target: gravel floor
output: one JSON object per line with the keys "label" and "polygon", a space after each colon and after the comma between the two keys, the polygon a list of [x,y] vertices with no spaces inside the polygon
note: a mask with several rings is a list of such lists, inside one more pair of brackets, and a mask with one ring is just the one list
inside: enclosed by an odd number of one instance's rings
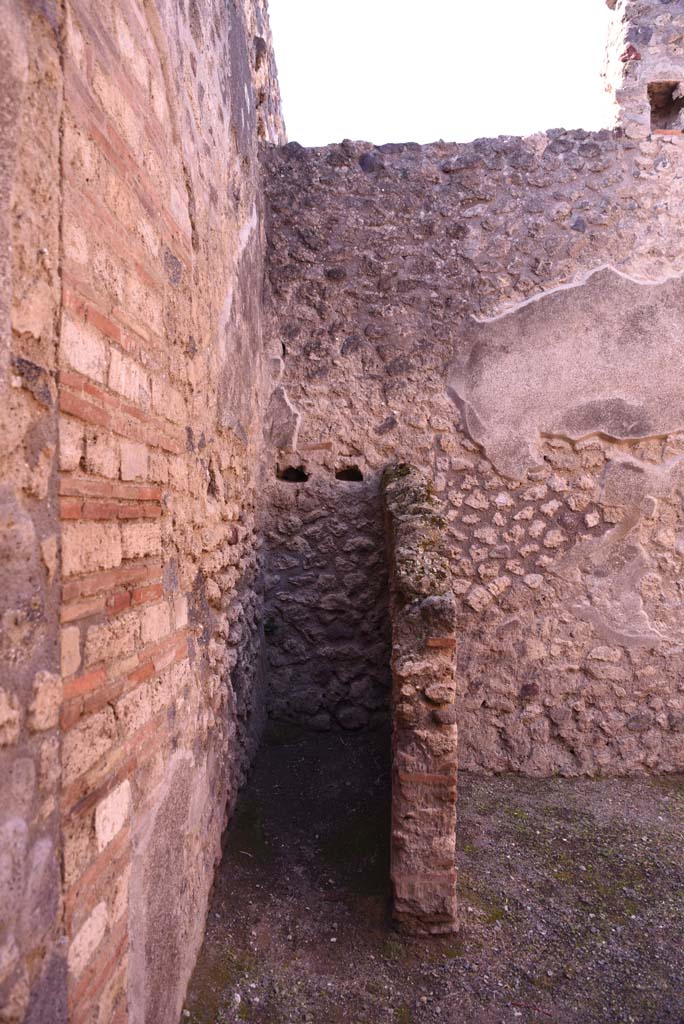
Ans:
{"label": "gravel floor", "polygon": [[259,1024],[436,1024],[684,1024],[684,776],[599,780],[534,780],[513,776],[483,777],[462,773],[459,792],[458,862],[462,928],[458,935],[427,940],[406,939],[393,932],[388,919],[389,739],[382,733],[342,737],[280,728],[270,732],[225,838],[225,850],[214,891],[205,939],[183,1013],[183,1024],[232,1024],[243,1020]]}

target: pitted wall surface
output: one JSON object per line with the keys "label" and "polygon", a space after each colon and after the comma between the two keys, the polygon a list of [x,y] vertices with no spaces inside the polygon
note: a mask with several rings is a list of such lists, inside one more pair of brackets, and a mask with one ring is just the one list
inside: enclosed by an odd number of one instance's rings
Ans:
{"label": "pitted wall surface", "polygon": [[483,321],[468,318],[454,340],[454,359],[447,371],[447,388],[457,407],[467,433],[502,475],[513,480],[522,480],[528,470],[544,467],[539,447],[546,437],[578,442],[596,435],[616,442],[676,434],[684,429],[684,412],[680,382],[684,366],[684,352],[680,343],[684,312],[684,277],[675,277],[659,285],[638,284],[608,269],[593,272],[584,284],[558,290],[523,305],[507,315]]}
{"label": "pitted wall surface", "polygon": [[62,1024],[66,1021],[66,949],[62,921],[59,712],[61,696],[59,645],[59,527],[57,505],[57,393],[56,380],[60,284],[59,261],[61,204],[59,187],[61,88],[59,52],[60,4],[24,5],[2,0],[0,8],[0,565],[2,580],[0,591],[0,979],[0,1020],[40,1024],[47,1019]]}
{"label": "pitted wall surface", "polygon": [[684,14],[680,0],[616,0],[606,81],[616,100],[618,129],[425,146],[350,143],[314,150],[286,146],[265,0],[0,0],[0,539],[3,678],[0,682],[0,1015],[4,1023],[164,1024],[177,1018],[198,946],[221,833],[259,738],[267,662],[272,713],[323,729],[372,727],[388,715],[390,639],[379,477],[387,464],[405,460],[425,470],[443,504],[454,630],[461,766],[545,775],[683,769],[684,412],[681,399],[684,259],[684,130],[676,126],[684,73]]}

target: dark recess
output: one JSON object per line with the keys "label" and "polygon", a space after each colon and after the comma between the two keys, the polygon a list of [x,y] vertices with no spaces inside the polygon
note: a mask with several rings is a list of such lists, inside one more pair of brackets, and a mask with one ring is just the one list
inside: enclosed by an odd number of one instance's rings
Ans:
{"label": "dark recess", "polygon": [[336,470],[335,476],[337,480],[352,482],[363,482],[363,475],[358,466],[355,465]]}
{"label": "dark recess", "polygon": [[301,483],[306,482],[309,478],[309,474],[301,466],[297,467],[289,466],[282,470],[277,468],[276,475],[279,480],[291,483]]}
{"label": "dark recess", "polygon": [[651,110],[651,129],[656,130],[675,130],[684,131],[684,83],[676,81],[661,81],[648,84],[648,93]]}

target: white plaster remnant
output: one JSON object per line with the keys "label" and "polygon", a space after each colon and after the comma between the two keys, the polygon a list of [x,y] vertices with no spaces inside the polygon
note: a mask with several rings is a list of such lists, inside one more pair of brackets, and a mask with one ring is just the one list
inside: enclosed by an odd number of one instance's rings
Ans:
{"label": "white plaster remnant", "polygon": [[108,923],[108,913],[106,903],[101,900],[95,907],[77,933],[70,945],[68,955],[68,964],[70,973],[74,978],[78,978],[92,957],[107,931]]}
{"label": "white plaster remnant", "polygon": [[[526,302],[506,314],[487,320],[467,319],[454,340],[454,357],[448,375],[448,390],[468,434],[481,447],[503,476],[521,481],[529,469],[540,466],[540,441],[543,436],[579,441],[595,435],[614,440],[660,437],[683,428],[680,381],[684,375],[684,355],[679,340],[684,309],[682,278],[671,278],[659,284],[642,284],[607,267],[590,273],[582,285],[558,288]],[[565,480],[562,485],[550,483],[557,494],[568,488]]]}
{"label": "white plaster remnant", "polygon": [[95,830],[98,848],[101,852],[122,829],[129,819],[131,803],[131,789],[129,781],[126,779],[99,803],[95,812]]}

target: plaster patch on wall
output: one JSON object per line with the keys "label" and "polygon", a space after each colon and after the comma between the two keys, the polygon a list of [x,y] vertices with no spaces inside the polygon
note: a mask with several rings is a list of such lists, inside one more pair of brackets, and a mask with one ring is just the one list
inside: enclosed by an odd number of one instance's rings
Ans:
{"label": "plaster patch on wall", "polygon": [[220,355],[219,382],[219,413],[221,424],[234,432],[243,443],[247,442],[248,426],[255,414],[259,380],[262,368],[260,362],[255,356],[262,334],[261,315],[258,296],[251,284],[257,274],[259,233],[255,231],[256,209],[252,207],[249,218],[240,226],[233,281],[237,281],[237,290],[232,283],[226,295],[218,325],[218,346]]}
{"label": "plaster patch on wall", "polygon": [[300,413],[291,402],[284,387],[280,385],[274,389],[269,402],[266,415],[266,427],[269,441],[272,446],[279,450],[295,450],[297,446],[297,439],[301,417]]}
{"label": "plaster patch on wall", "polygon": [[130,890],[129,926],[131,939],[129,978],[129,1020],[134,1024],[154,1024],[178,1019],[185,989],[201,939],[208,889],[204,873],[193,869],[201,859],[217,857],[218,850],[201,850],[206,838],[206,816],[210,801],[207,774],[188,751],[177,751],[168,763],[165,778],[155,794],[148,812],[137,820]]}
{"label": "plaster patch on wall", "polygon": [[684,459],[680,455],[658,466],[643,462],[626,453],[606,463],[601,482],[601,501],[605,505],[623,510],[623,519],[602,536],[587,538],[576,545],[552,570],[571,589],[578,583],[581,589],[569,600],[570,610],[581,620],[592,624],[598,636],[607,642],[628,647],[666,643],[681,647],[681,627],[660,621],[656,610],[649,607],[643,595],[643,584],[649,573],[659,573],[658,551],[670,547],[680,555],[684,546],[684,536],[660,529],[658,523],[658,504],[669,501],[680,506],[684,475]]}
{"label": "plaster patch on wall", "polygon": [[448,392],[460,411],[463,427],[503,475],[520,481],[540,460],[539,443],[541,436],[559,436],[575,441],[594,435],[617,441],[673,434],[684,426],[680,381],[684,366],[684,353],[680,340],[680,326],[684,310],[683,278],[673,278],[658,284],[641,284],[606,267],[592,273],[580,286],[558,289],[497,318],[484,321],[466,319],[454,342],[454,358],[448,370]]}
{"label": "plaster patch on wall", "polygon": [[240,228],[239,235],[239,244],[238,259],[241,257],[254,232],[258,226],[258,219],[256,206],[252,205],[249,218],[244,222]]}

